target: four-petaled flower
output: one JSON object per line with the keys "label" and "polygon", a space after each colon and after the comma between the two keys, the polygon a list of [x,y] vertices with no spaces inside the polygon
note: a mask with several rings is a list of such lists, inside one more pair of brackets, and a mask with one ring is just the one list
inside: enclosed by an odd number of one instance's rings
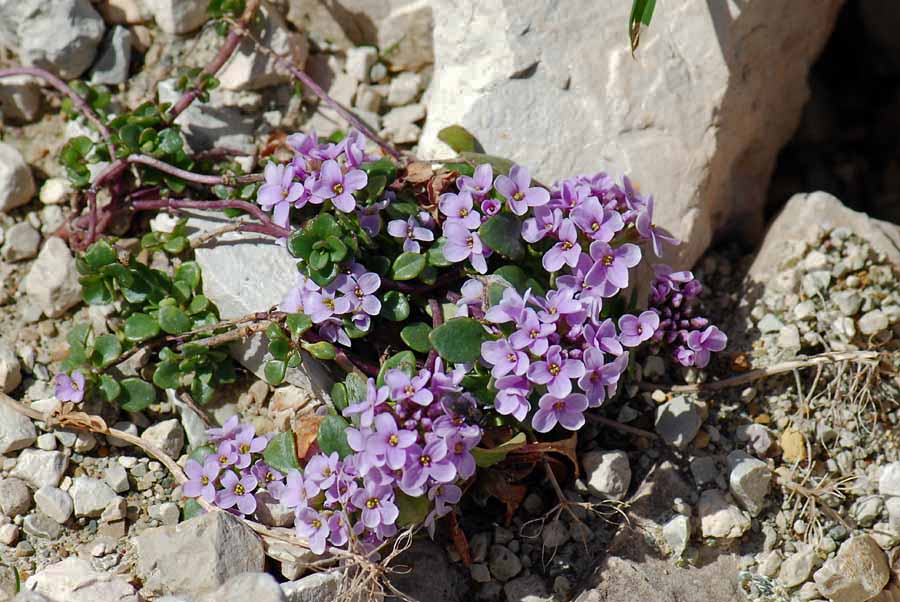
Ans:
{"label": "four-petaled flower", "polygon": [[599,288],[602,297],[610,297],[614,295],[620,290],[628,287],[629,281],[629,269],[637,266],[641,258],[640,248],[633,244],[627,242],[616,249],[605,243],[596,241],[590,245],[590,256],[596,262],[585,277],[585,283],[590,286]]}
{"label": "four-petaled flower", "polygon": [[727,343],[727,338],[725,334],[715,326],[710,325],[704,331],[693,331],[688,335],[687,344],[690,350],[694,352],[694,363],[697,367],[702,368],[709,364],[710,352],[718,352],[724,350]]}
{"label": "four-petaled flower", "polygon": [[82,372],[75,370],[70,376],[64,373],[57,374],[55,378],[55,396],[60,401],[67,401],[76,403],[82,401],[84,397],[85,391],[86,380]]}
{"label": "four-petaled flower", "polygon": [[619,339],[624,347],[636,347],[653,337],[660,323],[659,315],[655,312],[651,310],[646,310],[638,316],[627,314],[622,315],[619,319],[618,324],[620,332]]}
{"label": "four-petaled flower", "polygon": [[487,341],[481,344],[481,356],[488,363],[492,365],[491,375],[495,378],[500,378],[510,373],[521,376],[527,371],[530,363],[528,356],[523,352],[514,348],[507,338],[494,341]]}
{"label": "four-petaled flower", "polygon": [[572,380],[582,377],[585,372],[585,366],[581,360],[563,357],[562,348],[558,345],[553,345],[548,349],[545,360],[534,362],[528,369],[527,376],[530,381],[547,387],[548,392],[557,397],[564,397],[572,391]]}
{"label": "four-petaled flower", "polygon": [[550,200],[549,191],[541,187],[532,187],[530,174],[526,167],[515,165],[510,168],[509,176],[502,175],[498,176],[494,185],[497,191],[505,198],[510,209],[513,213],[520,216],[525,214],[529,207],[538,207],[546,205]]}
{"label": "four-petaled flower", "polygon": [[[443,215],[447,217],[446,223],[460,224],[469,230],[477,229],[481,224],[481,217],[479,213],[473,210],[474,205],[474,201],[470,192],[463,191],[458,194],[452,193],[445,193],[440,196],[439,201],[439,210]],[[446,234],[446,224],[445,226],[445,236]]]}
{"label": "four-petaled flower", "polygon": [[487,264],[484,255],[485,249],[477,233],[470,230],[460,222],[448,220],[444,225],[444,234],[447,239],[443,249],[443,253],[446,260],[455,263],[468,259],[476,271],[483,274],[487,272]]}
{"label": "four-petaled flower", "polygon": [[532,419],[532,424],[535,430],[542,433],[550,432],[558,423],[567,430],[577,431],[585,424],[584,412],[588,406],[587,398],[582,394],[571,394],[561,398],[548,393],[542,396],[539,402],[539,408]]}
{"label": "four-petaled flower", "polygon": [[207,459],[203,464],[193,459],[189,459],[185,465],[185,473],[189,480],[183,484],[183,492],[186,497],[195,498],[201,498],[210,503],[214,503],[216,496],[215,482],[219,475],[220,471],[219,464],[213,459]]}
{"label": "four-petaled flower", "polygon": [[559,241],[544,254],[542,261],[543,267],[549,272],[558,272],[565,264],[572,268],[577,265],[579,258],[582,253],[582,249],[578,241],[578,232],[572,220],[564,219],[559,227],[557,234]]}
{"label": "four-petaled flower", "polygon": [[403,239],[403,252],[419,253],[421,249],[418,241],[430,242],[434,240],[434,235],[431,230],[422,226],[415,217],[411,216],[406,220],[398,219],[389,222],[387,228],[388,233],[394,237]]}
{"label": "four-petaled flower", "polygon": [[356,201],[352,193],[364,188],[368,182],[366,173],[358,169],[351,169],[345,175],[337,161],[330,159],[323,163],[319,179],[312,191],[313,198],[319,203],[331,200],[335,208],[344,213],[351,213],[356,208]]}
{"label": "four-petaled flower", "polygon": [[239,512],[244,515],[249,515],[256,511],[257,501],[253,494],[258,484],[257,479],[251,473],[239,477],[235,472],[228,470],[221,476],[220,481],[223,488],[216,493],[216,504],[223,509],[228,509],[236,506]]}
{"label": "four-petaled flower", "polygon": [[295,173],[292,166],[269,163],[264,170],[265,183],[260,187],[257,198],[258,204],[267,211],[273,211],[273,222],[284,227],[288,225],[291,206],[296,204],[303,206],[304,185],[294,179]]}

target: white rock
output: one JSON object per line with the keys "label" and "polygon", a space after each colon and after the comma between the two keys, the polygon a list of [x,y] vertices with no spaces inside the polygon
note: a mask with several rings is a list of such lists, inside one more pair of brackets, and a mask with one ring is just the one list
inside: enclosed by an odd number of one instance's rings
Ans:
{"label": "white rock", "polygon": [[592,451],[585,454],[582,459],[585,480],[589,491],[594,494],[608,499],[619,500],[624,499],[630,485],[632,474],[627,454],[622,451],[617,450],[613,451]]}
{"label": "white rock", "polygon": [[758,515],[765,503],[765,498],[769,491],[772,474],[767,464],[753,457],[742,451],[735,451],[728,455],[728,462],[730,470],[729,481],[730,491],[738,503],[753,516]]}
{"label": "white rock", "polygon": [[141,439],[159,448],[172,458],[178,458],[184,445],[185,434],[177,418],[164,421],[160,422],[146,429],[141,435]]}
{"label": "white rock", "polygon": [[154,18],[149,11],[145,0],[101,0],[97,5],[97,9],[103,17],[106,22],[113,25],[131,25],[144,23]]}
{"label": "white rock", "polygon": [[[297,280],[296,262],[283,247],[276,245],[269,239],[250,234],[234,232],[221,235],[217,245],[197,247],[195,257],[203,272],[203,292],[218,308],[222,319],[236,318],[253,312],[266,311],[280,304]],[[320,363],[304,352],[301,367],[287,371],[286,381],[306,392],[311,399],[330,400],[331,378]],[[265,339],[260,334],[231,347],[232,353],[241,363],[260,378],[264,378],[264,366],[269,357]],[[223,217],[192,213],[188,222],[189,229],[206,230],[221,226]]]}
{"label": "white rock", "polygon": [[866,535],[856,535],[845,541],[840,547],[836,555],[825,563],[814,575],[814,580],[821,594],[833,602],[865,602],[870,600],[882,591],[890,579],[890,571],[886,555],[872,538]]}
{"label": "white rock", "polygon": [[74,503],[74,512],[77,517],[99,517],[105,509],[117,496],[114,490],[103,481],[87,477],[75,477],[68,492]]}
{"label": "white rock", "polygon": [[383,116],[382,134],[396,142],[401,143],[408,143],[416,141],[421,130],[416,123],[420,121],[424,118],[426,113],[424,105],[421,103],[394,108]]}
{"label": "white rock", "polygon": [[98,58],[91,69],[90,80],[91,84],[101,84],[114,85],[123,83],[128,79],[131,56],[131,33],[128,28],[116,25],[107,33]]}
{"label": "white rock", "polygon": [[12,547],[18,539],[19,535],[19,527],[10,523],[11,524],[0,525],[0,544]]}
{"label": "white rock", "polygon": [[777,575],[784,557],[779,550],[772,550],[761,558],[758,563],[758,571],[763,577],[773,578]]}
{"label": "white rock", "polygon": [[46,596],[54,601],[77,602],[139,602],[139,598],[130,584],[117,575],[96,572],[88,561],[72,556],[58,563],[48,566],[29,579],[29,585],[33,585],[35,591]]}
{"label": "white rock", "polygon": [[662,531],[663,537],[671,550],[674,557],[679,558],[684,552],[690,540],[691,528],[689,517],[682,515],[676,515],[663,526]]}
{"label": "white rock", "polygon": [[[8,144],[0,142],[0,213],[8,212],[13,209],[29,202],[35,193],[35,184],[29,167],[18,150],[14,147]],[[0,13],[2,13],[2,5],[0,5]]]}
{"label": "white rock", "polygon": [[149,506],[148,513],[151,518],[158,520],[164,525],[174,525],[178,523],[180,516],[180,511],[176,503],[166,502],[165,503]]}
{"label": "white rock", "polygon": [[[0,455],[26,448],[36,440],[36,430],[31,420],[26,416],[16,411],[4,403],[0,402]],[[0,345],[0,349],[9,349],[4,345]],[[5,355],[5,352],[0,351],[0,356]]]}
{"label": "white rock", "polygon": [[37,255],[40,244],[41,238],[40,232],[33,227],[30,223],[23,221],[16,224],[7,230],[5,234],[5,240],[1,251],[3,259],[12,262],[33,258]]}
{"label": "white rock", "polygon": [[215,591],[201,597],[197,602],[285,602],[286,598],[279,584],[271,575],[264,573],[246,573],[231,578]]}
{"label": "white rock", "polygon": [[186,34],[198,29],[206,20],[207,16],[206,9],[208,4],[207,0],[144,0],[145,5],[155,20],[158,27],[163,31],[170,34]]}
{"label": "white rock", "polygon": [[[208,150],[217,145],[247,152],[252,154],[257,150],[252,137],[256,129],[256,119],[243,114],[236,108],[218,105],[214,103],[218,90],[214,90],[209,103],[195,103],[179,115],[175,123],[181,126],[189,149],[196,151]],[[182,94],[175,89],[175,80],[162,80],[158,86],[158,101],[176,103]]]}
{"label": "white rock", "polygon": [[410,72],[402,72],[392,79],[389,89],[387,100],[388,105],[395,107],[406,105],[413,102],[421,89],[422,83],[422,78],[418,73]]}
{"label": "white rock", "polygon": [[73,501],[69,493],[53,486],[45,486],[38,489],[34,495],[34,499],[37,506],[43,513],[60,524],[64,524],[72,515],[74,508]]}
{"label": "white rock", "polygon": [[24,280],[25,291],[48,318],[60,317],[69,309],[81,301],[81,287],[78,281],[78,274],[73,256],[63,240],[55,236],[46,241],[38,256]]}
{"label": "white rock", "polygon": [[39,449],[47,451],[52,451],[56,449],[57,445],[57,439],[53,433],[45,433],[37,437],[36,445]]}
{"label": "white rock", "polygon": [[[217,74],[221,87],[226,90],[256,90],[291,81],[291,76],[289,72],[277,64],[272,56],[257,49],[253,41],[246,38],[227,62]],[[288,58],[296,68],[303,69],[308,55],[308,43],[302,34],[291,32],[279,12],[264,2],[258,13],[259,25],[254,26],[253,32],[263,45],[277,54]]]}
{"label": "white rock", "polygon": [[778,579],[785,587],[790,588],[798,587],[808,580],[815,565],[816,557],[815,550],[808,546],[804,546],[799,550],[782,561],[778,575]]}
{"label": "white rock", "polygon": [[264,491],[256,495],[257,501],[257,508],[255,514],[256,519],[263,524],[270,526],[281,527],[288,527],[294,525],[295,514],[294,510],[283,505],[274,498],[268,493]]}
{"label": "white rock", "polygon": [[878,489],[880,494],[886,496],[900,496],[900,461],[888,464],[882,468],[881,474],[879,481]]}
{"label": "white rock", "polygon": [[117,493],[123,493],[129,490],[130,486],[127,472],[121,464],[115,463],[108,466],[104,472],[104,481]]}
{"label": "white rock", "polygon": [[383,98],[381,94],[370,85],[366,84],[360,84],[357,88],[355,95],[354,105],[356,109],[369,112],[376,113],[380,110]]}
{"label": "white rock", "polygon": [[0,107],[4,118],[24,122],[31,122],[36,118],[40,110],[41,98],[40,86],[37,79],[26,75],[3,78],[0,82]]}
{"label": "white rock", "polygon": [[4,22],[0,27],[0,43],[16,51],[20,60],[26,64],[45,68],[57,74],[64,79],[74,79],[81,75],[92,63],[105,29],[105,23],[88,0],[54,0],[50,3],[37,0],[3,0],[0,4],[0,18]]}
{"label": "white rock", "polygon": [[701,493],[698,506],[698,511],[703,537],[730,539],[741,537],[751,526],[751,520],[721,492],[717,490],[706,490]]}
{"label": "white rock", "polygon": [[17,516],[26,514],[32,507],[32,495],[24,481],[14,477],[12,478],[0,479],[0,512],[5,515],[12,518]]}
{"label": "white rock", "polygon": [[[691,266],[710,242],[713,232],[726,222],[757,232],[763,227],[762,211],[775,158],[796,127],[808,97],[807,73],[829,37],[841,0],[804,0],[763,10],[753,1],[730,6],[727,15],[704,0],[679,1],[664,20],[643,31],[637,62],[626,44],[620,44],[622,22],[627,22],[631,3],[612,0],[516,0],[486,3],[479,0],[435,0],[434,7],[435,72],[430,91],[429,114],[417,154],[431,159],[453,156],[436,136],[443,127],[458,123],[470,130],[490,152],[528,166],[537,179],[549,182],[572,175],[600,171],[632,175],[646,193],[666,191],[667,201],[656,205],[658,220],[685,243],[669,250],[683,266]],[[650,150],[670,158],[663,162],[648,159]]]}
{"label": "white rock", "polygon": [[702,423],[702,419],[699,405],[682,396],[677,396],[657,408],[655,427],[657,432],[667,444],[682,449],[688,446],[697,434]]}
{"label": "white rock", "polygon": [[869,336],[874,335],[882,331],[887,329],[889,325],[889,321],[886,315],[880,309],[876,309],[866,313],[859,318],[858,325],[860,332],[864,335]]}
{"label": "white rock", "polygon": [[32,449],[25,449],[19,454],[16,465],[11,474],[29,483],[33,488],[37,489],[46,485],[58,486],[68,466],[68,455],[58,451],[47,451]]}
{"label": "white rock", "polygon": [[371,68],[376,62],[378,57],[378,53],[377,49],[371,46],[352,47],[346,51],[346,56],[345,71],[352,77],[359,82],[367,82],[369,78],[369,72]]}

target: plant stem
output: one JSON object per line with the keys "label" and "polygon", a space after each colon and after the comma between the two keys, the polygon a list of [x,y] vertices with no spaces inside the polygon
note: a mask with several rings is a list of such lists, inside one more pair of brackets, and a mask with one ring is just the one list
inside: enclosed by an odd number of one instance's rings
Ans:
{"label": "plant stem", "polygon": [[0,70],[0,79],[20,75],[29,75],[42,79],[70,98],[79,111],[91,122],[106,141],[110,151],[110,156],[115,156],[115,147],[111,140],[111,133],[83,97],[78,94],[60,78],[46,70],[36,67],[16,67]]}
{"label": "plant stem", "polygon": [[212,210],[233,208],[245,211],[260,221],[262,225],[252,224],[246,224],[240,229],[266,234],[278,238],[285,238],[290,236],[292,232],[289,228],[285,228],[272,222],[266,213],[257,205],[241,200],[203,201],[179,199],[155,199],[151,200],[135,200],[130,204],[135,210],[170,209],[176,210],[185,209],[205,209]]}
{"label": "plant stem", "polygon": [[252,174],[241,176],[235,176],[227,175],[223,176],[200,174],[181,169],[149,156],[140,154],[127,157],[124,161],[144,165],[192,183],[210,186],[221,185],[231,186],[262,181],[264,178],[263,174]]}
{"label": "plant stem", "polygon": [[229,32],[225,42],[211,62],[207,64],[195,81],[194,87],[184,93],[169,111],[169,122],[172,122],[202,94],[204,77],[215,75],[223,67],[241,43],[243,36],[242,32],[250,23],[262,0],[248,0],[244,10],[237,23],[237,27]]}

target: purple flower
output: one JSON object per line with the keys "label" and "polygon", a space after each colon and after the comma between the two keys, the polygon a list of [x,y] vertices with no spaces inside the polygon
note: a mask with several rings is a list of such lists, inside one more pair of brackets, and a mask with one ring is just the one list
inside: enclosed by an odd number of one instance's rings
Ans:
{"label": "purple flower", "polygon": [[497,199],[488,197],[483,200],[480,205],[481,210],[484,215],[489,217],[495,215],[499,213],[502,207],[501,203]]}
{"label": "purple flower", "polygon": [[510,415],[520,422],[524,420],[530,408],[528,397],[531,391],[531,385],[527,378],[522,376],[506,376],[496,380],[495,385],[497,392],[495,397],[494,408],[500,415]]}
{"label": "purple flower", "polygon": [[532,419],[532,426],[537,432],[546,433],[553,429],[557,423],[571,431],[577,431],[584,425],[585,421],[583,413],[588,407],[587,398],[581,394],[573,394],[560,398],[548,393],[540,398],[539,407]]}
{"label": "purple flower", "polygon": [[544,206],[534,208],[534,217],[526,219],[523,223],[522,230],[522,237],[526,242],[535,243],[541,240],[545,237],[556,232],[563,220],[562,210]]}
{"label": "purple flower", "polygon": [[653,336],[659,326],[660,322],[659,315],[651,309],[643,312],[638,316],[627,314],[620,317],[618,323],[620,334],[619,338],[622,344],[627,347],[636,347]]}
{"label": "purple flower", "polygon": [[323,289],[319,291],[306,294],[304,306],[307,314],[314,323],[319,324],[327,320],[336,314],[339,315],[347,313],[351,310],[350,300],[346,295],[337,299],[335,291]]}
{"label": "purple flower", "polygon": [[237,506],[238,511],[244,515],[251,515],[256,509],[257,503],[253,493],[258,484],[257,478],[250,474],[246,474],[239,478],[237,474],[231,471],[227,471],[221,476],[220,483],[223,488],[216,495],[216,504],[223,509],[228,509]]}
{"label": "purple flower", "polygon": [[341,512],[336,512],[328,518],[329,538],[333,545],[339,547],[345,545],[349,538],[349,531],[346,520]]}
{"label": "purple flower", "polygon": [[328,160],[323,163],[319,180],[312,192],[313,196],[321,202],[330,198],[336,209],[345,213],[352,212],[356,206],[356,201],[351,193],[363,189],[367,183],[367,177],[364,171],[356,169],[351,170],[344,174],[336,161]]}
{"label": "purple flower", "polygon": [[571,216],[573,221],[589,238],[603,242],[609,242],[625,225],[621,216],[618,212],[608,209],[604,209],[597,197],[588,197],[586,201],[572,211]]}
{"label": "purple flower", "polygon": [[311,457],[304,470],[304,474],[306,481],[310,481],[316,485],[319,490],[327,490],[333,485],[338,475],[340,464],[340,460],[337,452],[332,452],[329,456],[322,453],[317,454]]}
{"label": "purple flower", "polygon": [[580,246],[577,241],[578,237],[577,229],[571,220],[564,219],[561,224],[557,233],[559,241],[544,254],[542,261],[543,267],[549,272],[555,272],[561,269],[563,265],[567,265],[572,268],[576,266],[582,251]]}
{"label": "purple flower", "polygon": [[450,510],[449,506],[457,503],[461,500],[462,491],[458,486],[446,483],[440,483],[430,488],[427,495],[429,500],[433,501],[436,513],[439,517],[447,514]]}
{"label": "purple flower", "polygon": [[454,465],[460,478],[467,479],[475,474],[476,468],[475,457],[471,454],[471,450],[479,440],[472,437],[466,437],[458,432],[451,435],[444,440],[447,448],[450,460]]}
{"label": "purple flower", "polygon": [[268,441],[265,437],[259,436],[255,436],[255,427],[251,425],[243,425],[235,434],[234,442],[239,456],[238,460],[235,464],[237,468],[248,468],[252,462],[251,453],[261,453],[266,447]]}
{"label": "purple flower", "polygon": [[477,166],[474,172],[474,177],[466,176],[459,176],[456,182],[457,186],[461,192],[467,192],[478,198],[486,196],[491,190],[493,183],[493,173],[491,165],[487,163]]}
{"label": "purple flower", "polygon": [[687,345],[694,353],[694,364],[699,368],[703,368],[708,365],[710,358],[710,353],[722,351],[726,347],[727,341],[727,336],[719,329],[715,326],[711,325],[702,331],[691,331],[687,338]]}
{"label": "purple flower", "polygon": [[422,226],[415,217],[411,216],[405,221],[401,219],[393,220],[388,223],[387,230],[392,237],[404,239],[403,246],[403,252],[419,253],[421,248],[418,241],[430,242],[434,240],[434,235],[432,231]]}
{"label": "purple flower", "polygon": [[520,319],[517,323],[519,328],[509,336],[509,340],[514,348],[520,350],[526,349],[536,355],[541,356],[547,351],[549,344],[547,338],[556,331],[556,326],[552,324],[541,323],[535,311],[531,309],[526,309],[522,314]]}
{"label": "purple flower", "polygon": [[612,354],[617,356],[622,354],[624,350],[620,341],[617,335],[616,328],[611,318],[608,318],[595,327],[591,325],[586,326],[584,332],[584,337],[589,346],[596,347],[604,352]]}
{"label": "purple flower", "polygon": [[350,405],[341,413],[345,416],[359,415],[359,425],[363,427],[370,427],[373,423],[375,412],[381,409],[387,400],[390,392],[389,388],[385,386],[377,387],[375,379],[369,378],[367,384],[367,393],[365,399],[355,404]]}
{"label": "purple flower", "polygon": [[74,370],[70,376],[64,373],[57,374],[55,378],[55,396],[60,402],[67,401],[77,403],[83,400],[85,392],[85,385],[86,381],[84,376],[79,370]]}
{"label": "purple flower", "polygon": [[[521,318],[526,306],[529,295],[527,291],[524,296],[520,295],[516,289],[512,287],[506,287],[503,292],[500,302],[490,308],[485,314],[485,319],[492,323],[499,324],[509,322],[518,322]],[[480,291],[478,301],[481,302],[481,293]]]}
{"label": "purple flower", "polygon": [[430,383],[430,389],[437,397],[450,393],[457,393],[462,391],[460,384],[465,376],[467,370],[458,364],[449,374],[444,371],[442,360],[439,356],[435,361],[435,364]]}
{"label": "purple flower", "polygon": [[304,192],[304,186],[299,182],[294,181],[294,170],[292,166],[281,164],[269,163],[264,170],[265,182],[258,191],[257,202],[262,208],[268,211],[273,211],[273,220],[276,224],[286,227],[289,221],[289,214],[291,205],[301,200]]}
{"label": "purple flower", "polygon": [[396,470],[400,469],[406,464],[407,456],[407,449],[416,443],[418,436],[415,432],[398,428],[395,420],[390,414],[385,413],[377,415],[374,420],[375,432],[367,441],[365,454],[382,456],[389,469]]}
{"label": "purple flower", "polygon": [[548,392],[557,397],[563,397],[569,394],[572,389],[571,380],[582,377],[585,372],[585,367],[581,360],[563,357],[562,348],[558,345],[553,345],[548,349],[545,361],[539,361],[534,363],[529,367],[527,376],[530,381],[542,385],[546,385]]}
{"label": "purple flower", "polygon": [[214,483],[220,472],[219,467],[215,459],[207,459],[202,465],[195,460],[189,459],[185,465],[185,473],[189,479],[183,486],[183,492],[186,497],[195,498],[201,498],[210,503],[214,503],[216,494]]}
{"label": "purple flower", "polygon": [[543,301],[539,301],[541,308],[537,313],[539,319],[543,322],[551,323],[556,321],[562,316],[580,313],[583,309],[582,303],[574,298],[575,290],[570,288],[563,288],[560,290],[552,290],[548,291],[546,297]]}
{"label": "purple flower", "polygon": [[511,372],[520,376],[524,374],[528,369],[530,362],[529,358],[524,352],[514,349],[508,339],[501,339],[494,341],[487,341],[481,344],[481,356],[487,363],[493,366],[491,373],[494,378],[501,378]]}
{"label": "purple flower", "polygon": [[570,179],[563,182],[560,191],[560,197],[556,203],[556,206],[572,211],[583,204],[590,196],[590,188],[580,184],[575,180]]}
{"label": "purple flower", "polygon": [[440,439],[434,439],[422,447],[415,445],[409,448],[409,459],[400,484],[401,488],[409,495],[417,496],[421,494],[429,478],[439,483],[450,483],[456,478],[457,474],[456,468],[450,459],[446,443]]}
{"label": "purple flower", "polygon": [[394,502],[394,494],[390,486],[380,485],[368,481],[363,488],[356,490],[351,497],[351,501],[355,507],[361,510],[361,521],[364,526],[370,529],[374,529],[380,525],[393,525],[400,514]]}
{"label": "purple flower", "polygon": [[221,468],[226,468],[236,464],[238,462],[239,458],[237,447],[233,441],[229,440],[223,440],[218,447],[216,455],[216,460]]}
{"label": "purple flower", "polygon": [[642,211],[638,214],[635,224],[637,232],[645,239],[649,239],[655,254],[660,258],[662,255],[662,241],[677,247],[681,242],[665,229],[659,227],[652,223],[653,215],[653,197],[651,196],[646,199],[646,204]]}
{"label": "purple flower", "polygon": [[328,521],[322,514],[308,507],[299,511],[296,515],[295,524],[296,532],[298,536],[305,539],[309,545],[309,549],[315,554],[323,554],[326,548],[326,542],[330,532]]}
{"label": "purple flower", "polygon": [[426,370],[422,370],[416,375],[411,377],[399,369],[391,369],[385,375],[384,380],[390,391],[390,398],[394,401],[398,402],[408,400],[422,406],[427,406],[432,402],[433,398],[431,391],[426,388],[430,377],[430,372]]}
{"label": "purple flower", "polygon": [[474,202],[471,193],[467,191],[463,191],[458,194],[450,193],[445,193],[440,196],[439,201],[439,211],[448,218],[445,223],[452,223],[459,224],[470,230],[474,230],[481,226],[481,218],[478,212],[473,210]]}
{"label": "purple flower", "polygon": [[621,289],[627,288],[629,281],[629,269],[634,267],[640,262],[641,256],[639,247],[630,243],[626,243],[616,249],[605,243],[596,241],[590,245],[590,256],[596,262],[586,276],[585,281],[589,286],[601,288],[601,296],[610,297]]}
{"label": "purple flower", "polygon": [[314,482],[306,480],[303,474],[296,470],[292,470],[287,473],[285,486],[279,490],[275,496],[281,504],[288,508],[301,508],[306,507],[308,498],[317,494],[319,489]]}
{"label": "purple flower", "polygon": [[520,216],[525,214],[529,207],[537,207],[545,205],[550,201],[549,191],[540,187],[532,187],[530,174],[526,167],[515,165],[510,168],[509,176],[501,175],[496,178],[495,189],[506,199],[511,211],[515,214]]}
{"label": "purple flower", "polygon": [[233,439],[241,425],[240,426],[239,416],[236,414],[228,418],[221,428],[211,428],[206,430],[206,435],[211,442],[216,443]]}
{"label": "purple flower", "polygon": [[447,240],[443,249],[444,257],[449,261],[455,263],[469,259],[474,269],[479,273],[483,274],[487,272],[487,265],[484,255],[484,247],[477,233],[470,230],[460,222],[448,220],[444,225],[443,232]]}
{"label": "purple flower", "polygon": [[606,364],[603,352],[596,348],[591,348],[584,353],[583,358],[586,372],[578,381],[578,385],[586,394],[590,407],[598,407],[608,397],[614,396],[620,376],[628,366],[628,352],[618,356],[614,361]]}
{"label": "purple flower", "polygon": [[378,315],[381,310],[381,302],[374,294],[381,286],[381,278],[374,272],[365,272],[357,276],[347,276],[344,282],[338,289],[345,294],[352,311],[361,311],[370,316]]}

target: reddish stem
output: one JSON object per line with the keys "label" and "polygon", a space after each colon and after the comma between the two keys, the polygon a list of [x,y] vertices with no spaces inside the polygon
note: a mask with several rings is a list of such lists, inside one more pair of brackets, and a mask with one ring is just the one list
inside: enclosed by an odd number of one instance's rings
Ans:
{"label": "reddish stem", "polygon": [[[280,238],[289,237],[292,232],[289,228],[285,228],[273,223],[265,212],[258,206],[245,201],[237,200],[203,201],[179,199],[155,199],[151,200],[136,200],[130,204],[135,210],[170,209],[174,210],[187,209],[204,209],[213,210],[230,208],[243,210],[250,214],[262,223],[266,228],[265,233]],[[261,231],[257,229],[251,231]]]}
{"label": "reddish stem", "polygon": [[219,70],[229,59],[242,41],[242,30],[248,26],[260,4],[262,0],[248,0],[244,10],[238,21],[239,27],[229,32],[225,42],[211,62],[204,68],[196,80],[194,87],[184,93],[169,112],[169,121],[172,122],[198,98],[203,92],[202,84],[205,76],[215,75]]}
{"label": "reddish stem", "polygon": [[115,147],[111,140],[111,133],[90,106],[86,100],[77,93],[60,78],[46,70],[36,67],[15,67],[6,69],[0,69],[0,79],[20,75],[30,75],[44,80],[59,91],[68,96],[79,110],[96,128],[106,141],[110,149],[110,156],[115,156]]}
{"label": "reddish stem", "polygon": [[265,178],[262,174],[253,174],[241,176],[223,176],[200,174],[181,169],[149,156],[139,154],[130,156],[125,159],[128,163],[135,163],[145,165],[153,168],[157,170],[193,183],[210,186],[221,185],[219,184],[230,185],[243,184],[261,181]]}

